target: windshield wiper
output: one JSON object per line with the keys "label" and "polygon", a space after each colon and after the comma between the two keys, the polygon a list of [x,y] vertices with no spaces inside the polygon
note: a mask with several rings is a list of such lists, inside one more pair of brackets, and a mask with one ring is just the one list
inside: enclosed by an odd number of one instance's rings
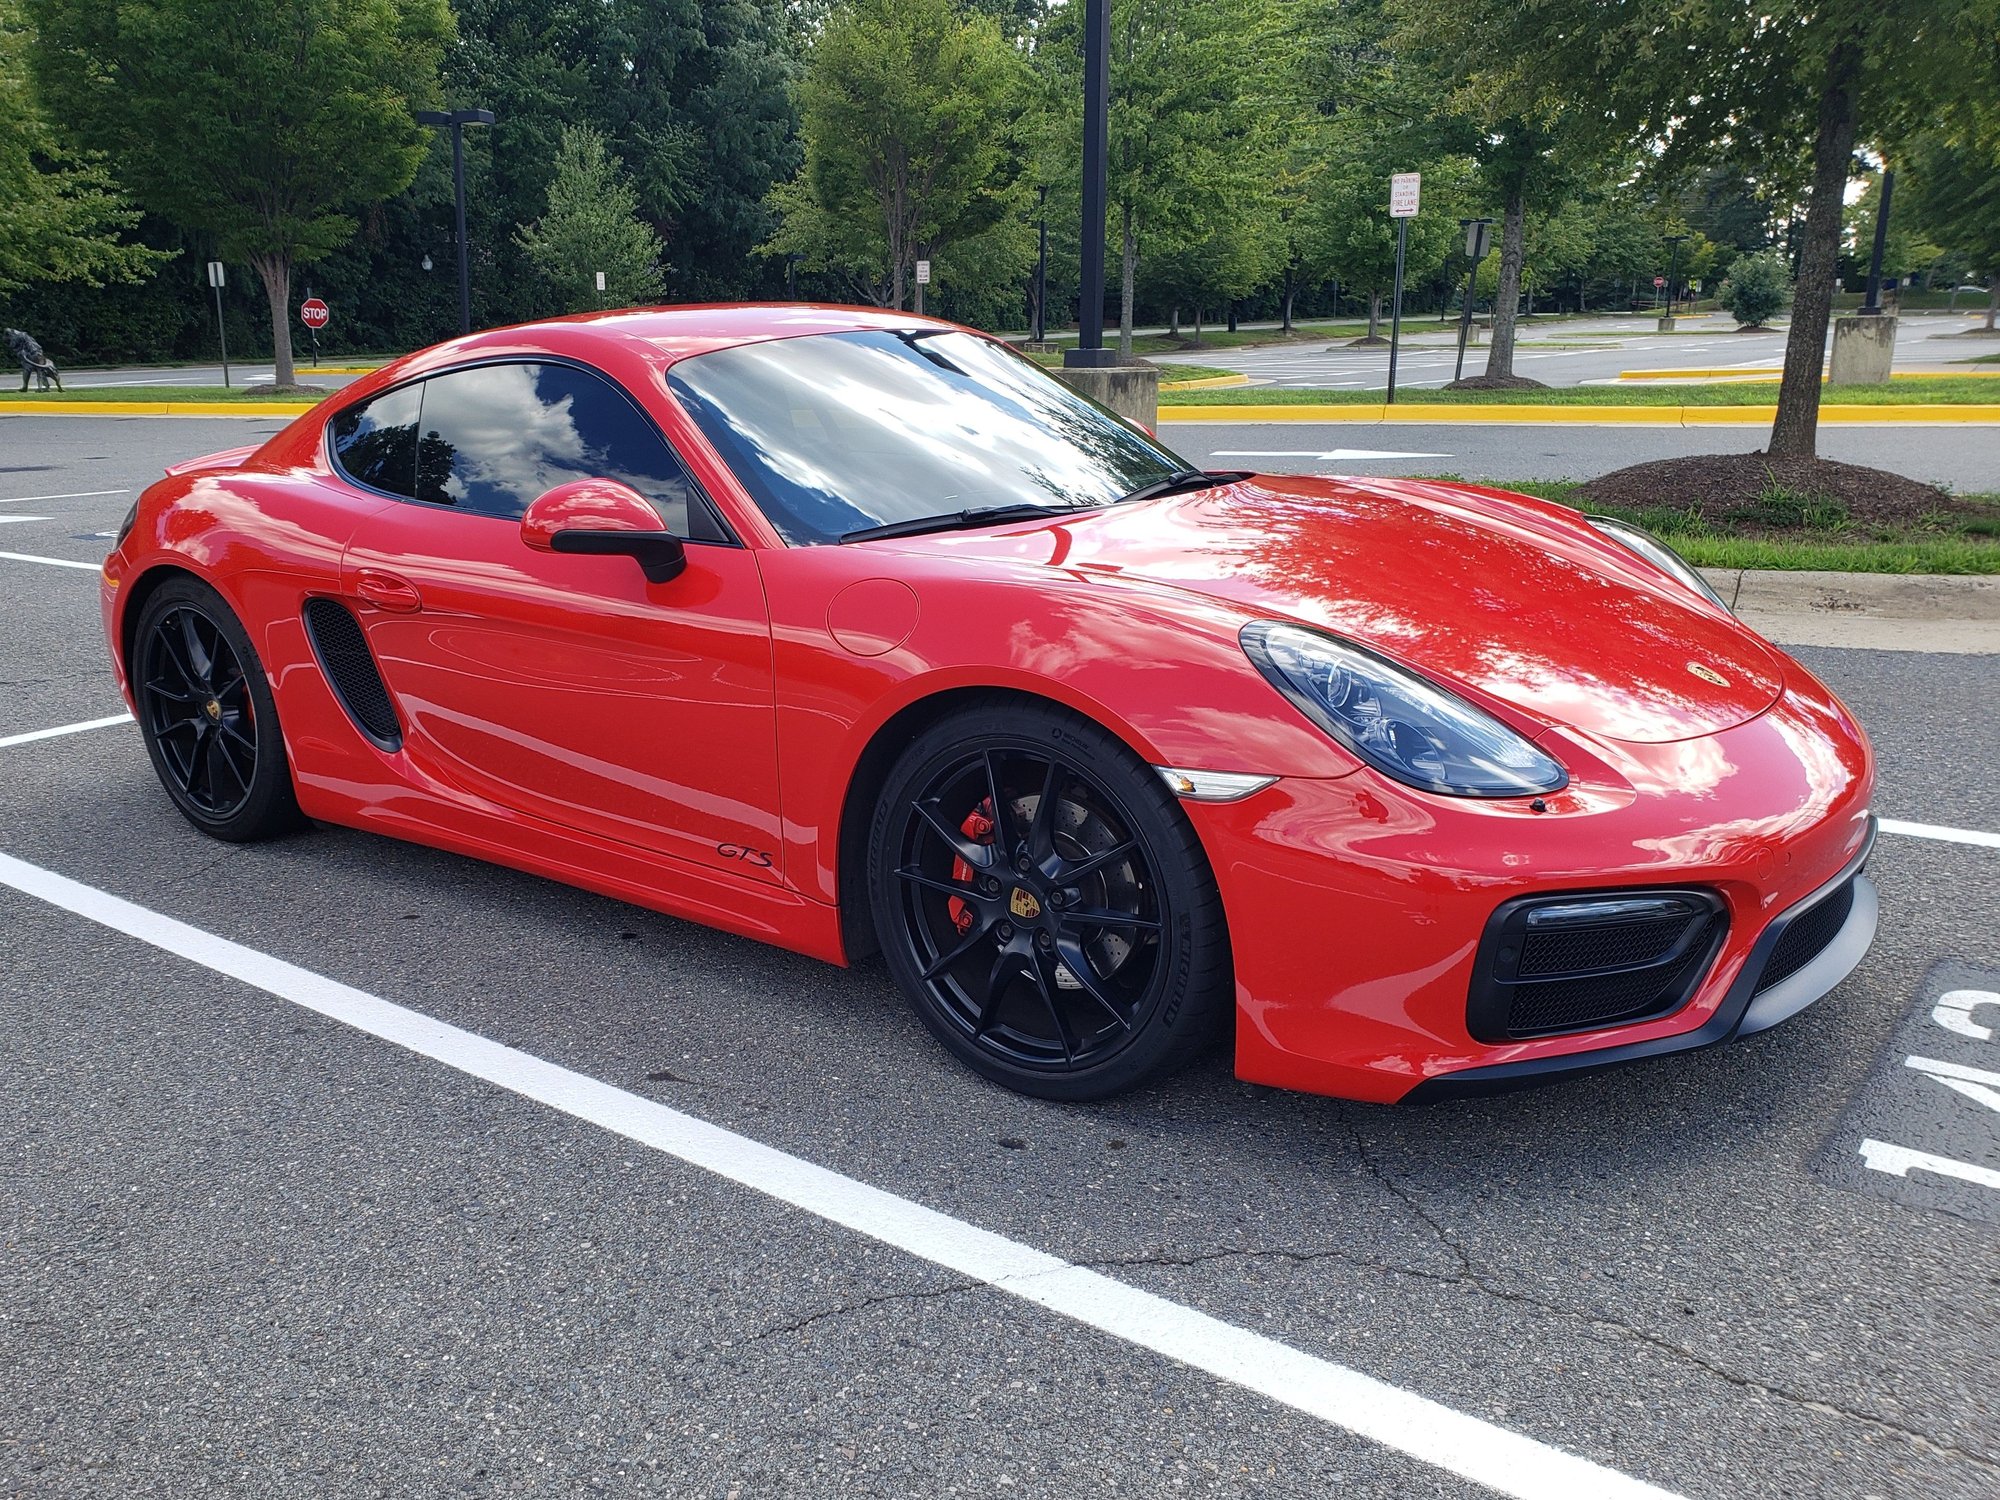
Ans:
{"label": "windshield wiper", "polygon": [[1207,471],[1188,469],[1175,472],[1159,480],[1141,486],[1121,496],[1116,503],[1123,504],[1154,498],[1177,492],[1216,487],[1250,478],[1251,474],[1244,471]]}
{"label": "windshield wiper", "polygon": [[1026,502],[969,509],[893,522],[848,531],[838,538],[841,543],[919,534],[936,531],[980,526],[1018,520],[1040,519],[1070,514],[1073,508],[1042,506]]}

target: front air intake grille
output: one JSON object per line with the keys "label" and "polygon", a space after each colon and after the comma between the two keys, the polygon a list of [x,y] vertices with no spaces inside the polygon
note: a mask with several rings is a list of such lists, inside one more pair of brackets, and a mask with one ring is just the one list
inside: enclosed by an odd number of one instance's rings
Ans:
{"label": "front air intake grille", "polygon": [[401,749],[402,731],[393,705],[359,623],[345,606],[329,598],[312,598],[304,606],[304,619],[316,656],[344,709],[367,738],[385,751]]}
{"label": "front air intake grille", "polygon": [[1755,986],[1754,994],[1761,994],[1801,970],[1829,945],[1845,925],[1853,907],[1854,887],[1851,877],[1811,908],[1790,918],[1778,939]]}
{"label": "front air intake grille", "polygon": [[1602,1028],[1656,1018],[1685,1005],[1709,970],[1727,929],[1726,910],[1714,892],[1692,889],[1530,897],[1504,903],[1489,922],[1477,955],[1468,1000],[1468,1028],[1475,1039],[1502,1042]]}

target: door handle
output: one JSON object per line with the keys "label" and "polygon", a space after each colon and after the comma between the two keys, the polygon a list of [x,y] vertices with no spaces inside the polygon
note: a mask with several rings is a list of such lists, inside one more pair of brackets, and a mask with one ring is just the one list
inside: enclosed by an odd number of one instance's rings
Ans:
{"label": "door handle", "polygon": [[356,591],[361,598],[385,611],[402,613],[417,612],[421,607],[421,596],[414,585],[395,575],[375,570],[362,570],[358,576]]}

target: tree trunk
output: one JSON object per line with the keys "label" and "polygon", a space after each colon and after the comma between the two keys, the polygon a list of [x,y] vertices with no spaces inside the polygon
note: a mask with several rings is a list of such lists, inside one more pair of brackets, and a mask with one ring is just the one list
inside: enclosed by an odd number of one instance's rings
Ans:
{"label": "tree trunk", "polygon": [[1517,181],[1510,190],[1504,211],[1500,261],[1492,320],[1492,338],[1485,372],[1487,376],[1512,376],[1517,316],[1524,256],[1525,202],[1524,186]]}
{"label": "tree trunk", "polygon": [[281,388],[296,385],[289,316],[290,312],[290,257],[281,253],[251,255],[251,261],[265,287],[272,320],[274,361],[273,383]]}
{"label": "tree trunk", "polygon": [[[1293,270],[1288,266],[1285,272],[1282,294],[1282,332],[1287,335],[1293,334],[1293,309],[1295,293],[1295,280]],[[2000,286],[1998,281],[1995,286]]]}
{"label": "tree trunk", "polygon": [[1381,311],[1382,293],[1378,290],[1374,290],[1369,293],[1369,306],[1367,338],[1372,342],[1378,338]]}
{"label": "tree trunk", "polygon": [[1840,245],[1845,196],[1857,126],[1862,52],[1859,40],[1850,35],[1833,46],[1818,116],[1812,184],[1801,248],[1777,412],[1768,449],[1771,456],[1816,457],[1816,433],[1823,363]]}
{"label": "tree trunk", "polygon": [[1989,280],[1989,300],[1987,308],[1985,328],[1988,332],[1996,330],[1996,317],[2000,317],[2000,274],[1995,274]]}
{"label": "tree trunk", "polygon": [[899,251],[893,255],[891,291],[891,305],[894,310],[902,310],[904,306],[905,292],[905,268],[902,256]]}
{"label": "tree trunk", "polygon": [[1169,335],[1178,340],[1181,336],[1180,321],[1180,309],[1177,304],[1172,309],[1170,320]]}
{"label": "tree trunk", "polygon": [[1138,256],[1132,208],[1128,200],[1122,208],[1121,288],[1119,346],[1120,364],[1131,364],[1133,357],[1133,326],[1136,271]]}

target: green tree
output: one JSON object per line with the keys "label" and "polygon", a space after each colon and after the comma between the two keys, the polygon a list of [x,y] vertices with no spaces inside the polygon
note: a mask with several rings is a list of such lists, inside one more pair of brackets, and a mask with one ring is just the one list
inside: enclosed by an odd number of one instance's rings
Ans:
{"label": "green tree", "polygon": [[427,147],[411,111],[435,94],[437,62],[453,24],[444,0],[27,0],[39,36],[32,57],[48,104],[89,147],[106,151],[121,179],[147,208],[191,230],[212,235],[223,258],[246,260],[257,270],[269,303],[277,384],[295,383],[290,330],[292,269],[325,256],[355,232],[356,214],[407,187]]}
{"label": "green tree", "polygon": [[1931,0],[1914,7],[1883,6],[1875,0],[1771,0],[1753,7],[1736,0],[1633,0],[1613,7],[1596,0],[1541,0],[1529,7],[1506,0],[1402,0],[1433,42],[1478,62],[1466,90],[1491,117],[1508,113],[1540,125],[1604,134],[1646,151],[1662,176],[1686,175],[1722,164],[1784,181],[1809,160],[1799,179],[1805,211],[1785,365],[1769,451],[1784,456],[1814,455],[1823,358],[1841,239],[1844,197],[1857,145],[1896,139],[1962,107],[1988,102],[2000,86],[2000,0]]}
{"label": "green tree", "polygon": [[[665,279],[660,262],[663,247],[658,235],[637,217],[638,194],[610,156],[603,137],[588,126],[570,126],[562,131],[546,211],[535,224],[520,226],[517,239],[565,311],[660,302],[665,294]],[[601,271],[606,279],[604,291],[597,291],[595,277]]]}
{"label": "green tree", "polygon": [[[987,236],[1004,222],[1020,219],[1019,162],[1012,145],[1026,81],[1020,56],[990,16],[963,12],[950,0],[856,0],[831,14],[813,49],[797,92],[805,159],[798,177],[772,194],[783,223],[766,248],[774,254],[799,254],[808,267],[845,273],[874,301],[904,307],[918,259],[946,262],[955,249]],[[993,248],[1025,243],[1018,236],[988,242],[974,259],[990,261]],[[1017,285],[1026,262],[1006,268]]]}
{"label": "green tree", "polygon": [[1910,164],[1907,189],[1900,178],[1895,203],[1899,210],[1907,202],[1910,214],[1925,236],[1962,260],[1970,273],[1985,278],[1989,292],[1985,329],[1993,331],[2000,316],[2000,119],[1987,122],[1964,121],[1955,129],[1934,129],[1917,136],[1903,153]]}
{"label": "green tree", "polygon": [[90,285],[141,279],[169,255],[121,239],[140,216],[126,202],[100,157],[64,147],[43,116],[27,70],[29,36],[17,0],[0,0],[0,293],[41,281],[81,282]]}
{"label": "green tree", "polygon": [[1773,251],[1738,257],[1733,263],[1719,297],[1720,304],[1744,327],[1760,327],[1786,306],[1793,294],[1793,281],[1784,257]]}

